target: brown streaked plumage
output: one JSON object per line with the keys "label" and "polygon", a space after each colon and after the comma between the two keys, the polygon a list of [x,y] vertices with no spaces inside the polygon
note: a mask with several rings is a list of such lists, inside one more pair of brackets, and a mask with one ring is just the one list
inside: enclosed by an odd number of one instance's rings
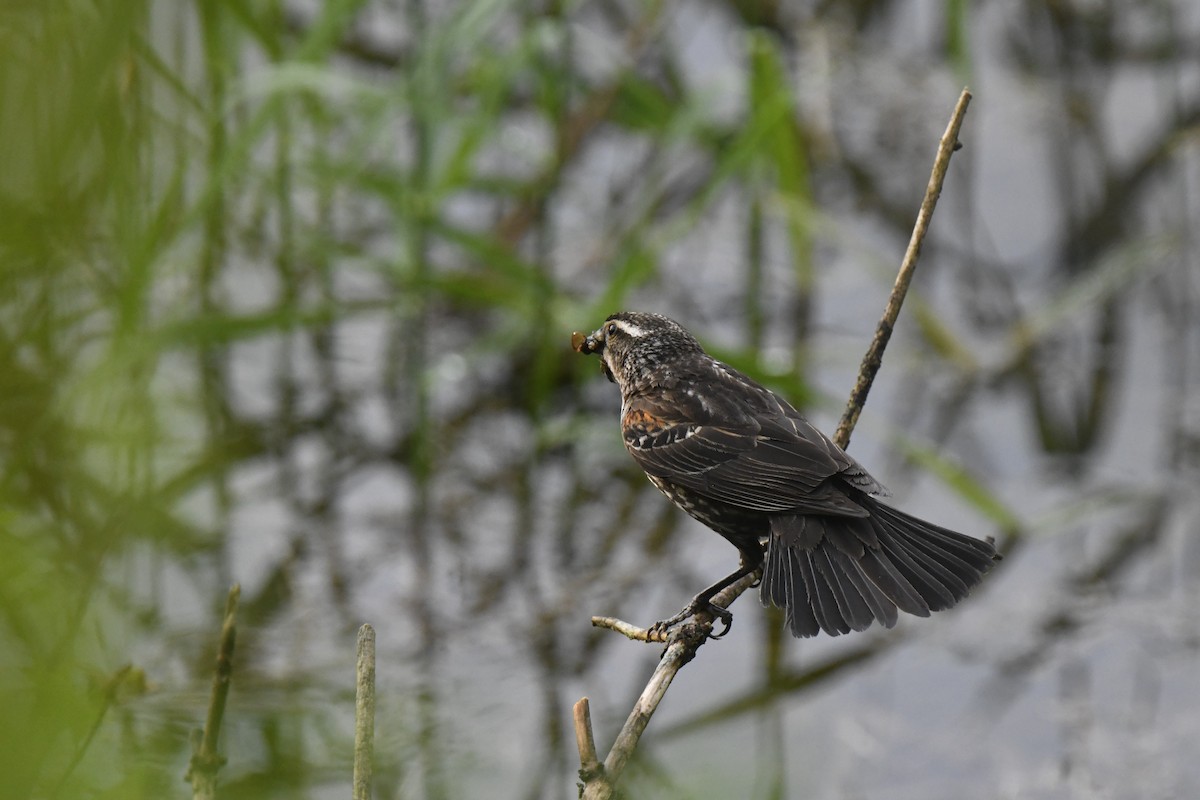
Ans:
{"label": "brown streaked plumage", "polygon": [[742,553],[739,569],[696,596],[680,613],[653,626],[661,631],[705,609],[729,624],[732,615],[709,602],[720,590],[762,566],[761,601],[786,609],[790,629],[795,636],[835,635],[868,628],[875,621],[892,628],[900,610],[923,617],[961,601],[999,557],[990,543],[928,523],[883,504],[874,497],[884,488],[861,466],[784,400],[743,374],[709,356],[681,325],[658,314],[620,311],[591,335],[573,334],[572,345],[580,353],[601,355],[603,372],[621,389],[624,445],[655,485],[682,509],[729,540]]}

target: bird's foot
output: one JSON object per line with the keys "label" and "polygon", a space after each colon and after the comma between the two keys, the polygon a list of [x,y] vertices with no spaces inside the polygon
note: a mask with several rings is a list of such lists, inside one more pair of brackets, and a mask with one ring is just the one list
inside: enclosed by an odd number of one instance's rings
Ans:
{"label": "bird's foot", "polygon": [[709,633],[710,638],[715,639],[723,638],[731,628],[733,616],[731,612],[714,604],[707,598],[700,595],[695,598],[677,614],[667,619],[653,623],[647,630],[647,638],[652,641],[665,641],[670,630],[687,620],[701,613],[705,613],[711,615],[715,621],[720,621],[723,627],[720,633]]}

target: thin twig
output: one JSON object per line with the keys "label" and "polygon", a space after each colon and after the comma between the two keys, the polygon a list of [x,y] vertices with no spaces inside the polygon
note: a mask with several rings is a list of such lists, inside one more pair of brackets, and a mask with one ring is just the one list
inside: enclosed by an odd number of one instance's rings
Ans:
{"label": "thin twig", "polygon": [[833,439],[839,447],[846,449],[874,379],[881,365],[884,351],[889,341],[913,275],[934,209],[940,195],[951,156],[960,147],[958,136],[967,108],[972,96],[967,88],[963,88],[949,123],[940,141],[934,164],[907,249],[890,295],[872,341],[861,363],[857,380]]}
{"label": "thin twig", "polygon": [[356,704],[353,785],[353,800],[370,800],[371,794],[374,724],[375,720],[375,632],[371,624],[363,624],[358,631],[356,670]]}
{"label": "thin twig", "polygon": [[615,617],[601,616],[593,616],[590,621],[593,627],[610,630],[619,633],[632,640],[646,642],[666,640],[666,633],[662,634],[661,640],[657,637],[652,637],[649,629],[641,627]]}
{"label": "thin twig", "polygon": [[240,592],[240,585],[234,583],[228,594],[204,731],[193,738],[193,753],[184,779],[192,783],[194,800],[214,800],[216,793],[217,774],[226,759],[218,754],[217,747],[229,689],[232,670],[232,661],[236,640],[236,615]]}
{"label": "thin twig", "polygon": [[[606,800],[612,797],[615,785],[637,746],[640,737],[678,670],[692,659],[701,645],[710,637],[713,621],[710,615],[702,613],[667,633],[667,648],[613,745],[602,767],[597,767],[588,705],[583,700],[575,707],[575,731],[581,759],[581,797],[587,800]],[[843,449],[847,447],[895,324],[913,274],[934,208],[941,191],[951,154],[959,148],[958,135],[971,95],[964,87],[940,143],[933,169],[908,247],[876,333],[861,364],[859,376],[833,440]],[[592,617],[593,626],[607,628],[639,641],[661,641],[661,636],[651,636],[648,630],[612,617]],[[724,608],[758,581],[762,571],[757,571],[728,587],[713,599],[714,604]]]}

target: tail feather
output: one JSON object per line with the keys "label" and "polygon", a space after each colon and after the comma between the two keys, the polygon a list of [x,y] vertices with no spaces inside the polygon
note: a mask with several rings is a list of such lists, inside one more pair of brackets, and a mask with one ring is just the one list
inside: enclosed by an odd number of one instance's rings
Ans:
{"label": "tail feather", "polygon": [[[908,553],[931,573],[938,577],[946,587],[952,591],[955,600],[965,597],[972,585],[973,578],[980,574],[980,566],[960,559],[956,554],[948,552],[938,544],[920,536],[910,535],[896,535],[896,540]],[[983,568],[990,567],[990,559]]]}
{"label": "tail feather", "polygon": [[821,629],[836,635],[849,632],[849,627],[845,622],[838,608],[829,582],[817,574],[812,562],[812,550],[796,554],[796,562],[799,568],[799,573],[812,601],[812,609]]}
{"label": "tail feather", "polygon": [[918,591],[881,548],[867,549],[856,565],[899,609],[911,614],[924,617],[929,616],[930,610],[927,603]]}
{"label": "tail feather", "polygon": [[[802,577],[798,562],[799,554],[794,548],[779,546],[773,548],[769,546],[763,580],[763,592],[769,592],[772,597],[783,595],[786,599],[785,604],[775,603],[775,605],[787,609],[787,623],[793,634],[798,637],[809,637],[816,636],[822,628],[814,612],[814,604],[810,598],[807,586]],[[768,585],[768,575],[776,575],[783,583],[779,588]]]}
{"label": "tail feather", "polygon": [[899,610],[921,616],[951,607],[966,596],[998,558],[991,544],[917,519],[864,495],[853,499],[871,514],[863,518],[823,516],[806,517],[782,515],[773,518],[761,588],[761,602],[787,608],[789,629],[798,637],[811,637],[822,631],[832,636],[865,629],[876,621],[889,628],[896,624]]}
{"label": "tail feather", "polygon": [[895,538],[885,534],[881,539],[881,548],[917,591],[928,606],[930,611],[944,610],[954,604],[955,598],[952,588],[945,585],[939,577],[944,579],[946,575],[936,576],[926,569],[927,562],[919,562],[912,550],[904,547]]}
{"label": "tail feather", "polygon": [[930,570],[936,566],[938,571],[949,575],[952,580],[948,581],[947,586],[956,586],[955,596],[963,596],[970,588],[969,577],[990,565],[990,560],[983,566],[963,560],[956,554],[945,550],[939,543],[933,542],[921,536],[907,535],[895,535],[895,539],[900,547],[904,548]]}
{"label": "tail feather", "polygon": [[869,626],[872,618],[879,621],[885,628],[892,628],[896,624],[898,616],[897,605],[873,582],[850,556],[835,548],[828,553],[836,565],[854,585],[867,605],[871,615],[859,630],[862,630]]}
{"label": "tail feather", "polygon": [[927,542],[948,556],[953,555],[973,566],[976,570],[987,571],[997,557],[994,547],[990,543],[949,530],[904,513],[873,500],[872,516],[878,519],[897,535]]}
{"label": "tail feather", "polygon": [[768,545],[767,555],[764,562],[760,590],[760,600],[764,606],[774,606],[780,608],[792,608],[795,604],[794,590],[790,572],[791,552],[789,548],[778,546],[772,546],[776,537],[772,537]]}
{"label": "tail feather", "polygon": [[811,555],[819,576],[825,579],[833,590],[841,620],[849,629],[857,631],[865,630],[874,620],[874,615],[866,600],[853,581],[850,573],[836,566],[830,555],[836,548],[816,548]]}

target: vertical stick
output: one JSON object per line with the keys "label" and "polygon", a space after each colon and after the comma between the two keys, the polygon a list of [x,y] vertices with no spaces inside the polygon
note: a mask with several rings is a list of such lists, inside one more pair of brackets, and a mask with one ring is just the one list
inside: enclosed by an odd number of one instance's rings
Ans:
{"label": "vertical stick", "polygon": [[603,778],[603,767],[599,761],[595,746],[590,714],[590,705],[588,697],[584,697],[577,702],[573,708],[573,716],[574,726],[581,767],[579,775],[583,783],[580,788],[590,785]]}
{"label": "vertical stick", "polygon": [[228,594],[205,726],[193,742],[193,752],[185,780],[192,783],[194,800],[215,800],[217,775],[225,759],[216,752],[229,689],[232,671],[232,661],[236,640],[236,615],[240,592],[240,585],[234,583]]}
{"label": "vertical stick", "polygon": [[869,348],[862,361],[858,378],[833,439],[839,447],[846,449],[876,374],[880,368],[883,354],[892,333],[914,272],[933,212],[940,195],[952,153],[960,147],[958,136],[967,108],[972,96],[967,88],[963,88],[951,118],[939,144],[934,164],[907,249],[883,314]]}
{"label": "vertical stick", "polygon": [[356,682],[356,709],[353,777],[353,800],[370,800],[371,792],[374,726],[375,718],[375,632],[371,624],[363,624],[359,629],[357,643]]}

